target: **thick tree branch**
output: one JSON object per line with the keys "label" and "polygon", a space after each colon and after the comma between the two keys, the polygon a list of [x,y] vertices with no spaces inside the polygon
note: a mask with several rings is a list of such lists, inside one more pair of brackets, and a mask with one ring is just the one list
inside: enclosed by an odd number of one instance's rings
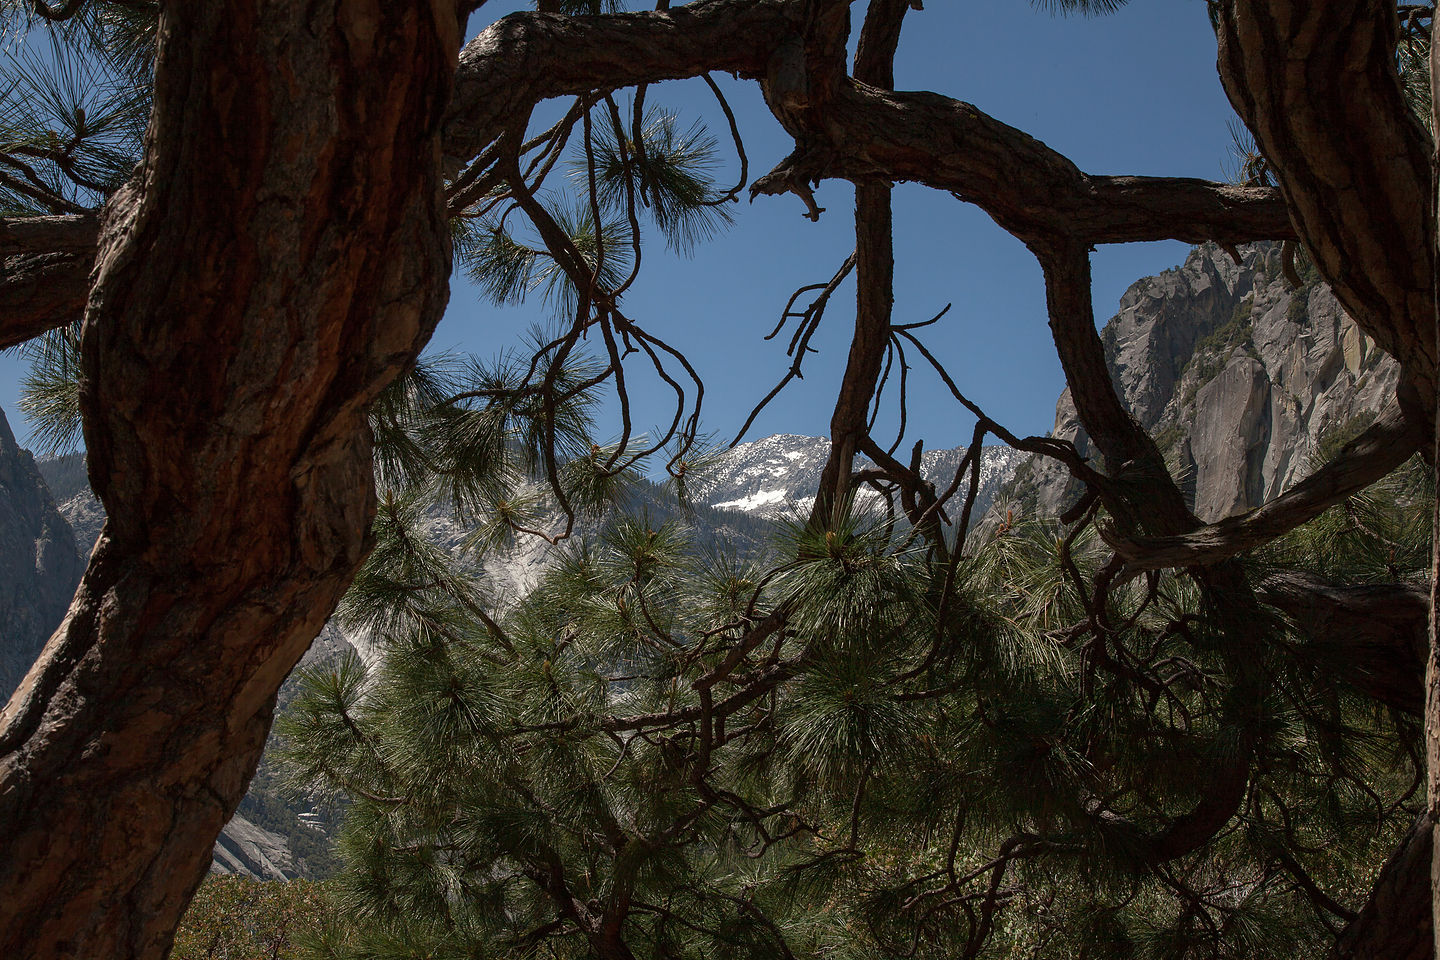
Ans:
{"label": "thick tree branch", "polygon": [[853,75],[862,82],[887,90],[894,90],[894,62],[905,14],[916,5],[910,0],[870,0],[856,50]]}
{"label": "thick tree branch", "polygon": [[1284,611],[1307,637],[1308,643],[1296,653],[1332,670],[1336,679],[1391,707],[1416,716],[1423,715],[1424,694],[1422,680],[1427,650],[1428,598],[1425,587],[1415,584],[1342,585],[1311,573],[1287,570],[1264,575],[1256,584],[1260,601]]}
{"label": "thick tree branch", "polygon": [[8,257],[19,254],[71,252],[93,252],[98,241],[99,231],[99,217],[93,214],[22,217],[0,219],[0,256]]}
{"label": "thick tree branch", "polygon": [[[839,512],[848,495],[854,457],[868,435],[867,416],[879,382],[884,354],[891,334],[894,262],[890,185],[882,180],[857,183],[855,217],[857,280],[857,309],[855,327],[846,369],[831,420],[831,446],[812,511],[811,524],[832,529],[839,525]],[[880,0],[869,8],[857,51],[856,71],[873,82],[886,83],[893,79],[893,60],[906,7],[904,1]]]}
{"label": "thick tree branch", "polygon": [[772,52],[782,39],[803,30],[807,0],[700,0],[671,10],[581,17],[539,13],[515,13],[492,24],[462,50],[454,95],[443,129],[445,156],[463,164],[481,152],[512,119],[531,104],[549,98],[697,76],[717,70],[754,78],[763,76]]}
{"label": "thick tree branch", "polygon": [[1396,850],[1386,862],[1358,916],[1346,926],[1328,956],[1333,960],[1433,960],[1433,952],[1430,880],[1430,866],[1432,851],[1432,831],[1428,818],[1423,813],[1416,820]]}
{"label": "thick tree branch", "polygon": [[[1032,241],[1030,245],[1044,271],[1052,332],[1081,421],[1104,456],[1110,475],[1096,490],[1120,528],[1129,531],[1148,530],[1176,535],[1188,532],[1198,525],[1150,436],[1126,409],[1115,390],[1095,328],[1087,245],[1074,240]],[[1235,686],[1232,720],[1239,731],[1233,752],[1207,771],[1209,786],[1193,807],[1156,830],[1148,830],[1127,818],[1101,808],[1095,812],[1095,820],[1152,863],[1167,862],[1194,852],[1216,835],[1239,812],[1249,788],[1252,759],[1264,730],[1243,704],[1258,702],[1267,681],[1250,652],[1265,641],[1265,620],[1242,570],[1234,562],[1222,562],[1214,567],[1195,571],[1209,608],[1228,641],[1222,652]]]}
{"label": "thick tree branch", "polygon": [[[751,195],[783,193],[820,179],[912,181],[950,192],[985,209],[1001,226],[1021,238],[1066,237],[1089,243],[1174,239],[1231,243],[1296,237],[1279,191],[1180,178],[1087,175],[1043,143],[961,101],[926,92],[899,93],[880,89],[888,77],[877,73],[870,84],[834,75],[826,68],[828,89],[822,110],[810,99],[806,109],[781,112],[801,147],[776,171],[756,183]],[[814,8],[832,15],[836,5],[815,0],[700,0],[673,10],[585,17],[520,12],[492,24],[464,49],[456,76],[456,90],[443,127],[443,151],[453,168],[480,154],[514,117],[543,99],[724,71],[755,78],[765,77],[785,60],[779,54],[815,24]],[[894,36],[884,17],[876,17],[857,68],[870,71]],[[68,240],[47,250],[72,249]],[[827,20],[825,36],[839,35]]]}
{"label": "thick tree branch", "polygon": [[1062,155],[1027,134],[990,117],[969,104],[929,92],[891,92],[851,80],[838,90],[818,128],[786,127],[804,148],[800,156],[787,159],[787,167],[812,180],[822,178],[909,180],[949,192],[984,209],[999,225],[1021,239],[1066,237],[1093,243],[1170,239],[1235,243],[1260,239],[1286,239],[1296,237],[1283,200],[1276,189],[1218,184],[1195,179],[1087,175]]}
{"label": "thick tree branch", "polygon": [[1048,312],[1052,334],[1082,424],[1104,457],[1110,477],[1096,490],[1121,528],[1129,531],[1150,530],[1178,534],[1191,531],[1198,523],[1185,504],[1184,497],[1168,471],[1153,440],[1125,406],[1116,391],[1094,321],[1088,246],[1082,241],[1062,240],[1030,245],[1044,271]]}
{"label": "thick tree branch", "polygon": [[0,350],[11,347],[81,318],[89,292],[89,277],[93,264],[99,227],[96,215],[76,215],[0,219],[0,306]]}
{"label": "thick tree branch", "polygon": [[16,346],[51,330],[76,321],[82,317],[88,295],[94,258],[93,249],[88,252],[25,255],[7,258],[0,266],[0,344],[0,350]]}
{"label": "thick tree branch", "polygon": [[[951,192],[984,208],[1000,225],[1021,238],[1068,237],[1090,243],[1172,239],[1234,243],[1263,238],[1288,239],[1296,236],[1278,190],[1235,186],[1190,179],[1087,175],[1041,142],[963,102],[926,92],[899,93],[840,77],[820,110],[786,111],[785,119],[803,147],[783,168],[757,185],[757,193],[781,193],[802,181],[833,177],[855,180],[910,180]],[[457,164],[476,156],[500,134],[508,121],[542,99],[700,75],[717,69],[759,79],[773,70],[776,53],[806,30],[818,0],[700,0],[673,10],[586,17],[520,12],[494,23],[464,49],[456,76],[456,92],[444,123],[444,154]],[[870,71],[895,30],[878,16],[857,67]],[[44,250],[73,249],[67,239]],[[877,74],[871,81],[882,85],[887,77]]]}
{"label": "thick tree branch", "polygon": [[1291,489],[1243,516],[1229,518],[1181,535],[1160,537],[1129,536],[1112,527],[1101,527],[1102,536],[1125,559],[1127,568],[1133,571],[1212,564],[1268,542],[1319,515],[1329,507],[1361,491],[1396,468],[1424,445],[1422,432],[1393,402],[1365,432],[1344,446],[1337,456]]}
{"label": "thick tree branch", "polygon": [[811,525],[833,529],[849,489],[853,460],[867,430],[867,415],[876,389],[889,336],[893,295],[893,249],[890,186],[882,182],[857,185],[855,218],[857,278],[857,314],[847,364],[830,422],[831,446],[812,511]]}
{"label": "thick tree branch", "polygon": [[[834,75],[835,3],[816,0],[700,0],[673,10],[589,17],[525,13],[508,16],[481,33],[462,53],[455,96],[444,127],[445,153],[454,164],[471,160],[499,135],[509,117],[543,99],[724,71],[758,79],[785,68],[785,50],[796,52],[794,85],[805,87],[787,99],[772,87],[772,107],[799,97],[804,108],[780,109],[780,118],[801,145],[806,162],[789,165],[799,177],[920,182],[981,205],[1000,225],[1020,237],[1063,236],[1095,243],[1166,239],[1236,242],[1296,237],[1283,200],[1276,189],[1225,185],[1193,179],[1089,176],[1045,144],[963,102],[932,93],[898,93],[882,89],[887,78],[879,72],[868,83]],[[871,70],[894,29],[878,16],[856,70]],[[821,33],[825,49],[812,58],[800,39],[807,29]],[[772,176],[758,193],[782,192],[789,188]]]}

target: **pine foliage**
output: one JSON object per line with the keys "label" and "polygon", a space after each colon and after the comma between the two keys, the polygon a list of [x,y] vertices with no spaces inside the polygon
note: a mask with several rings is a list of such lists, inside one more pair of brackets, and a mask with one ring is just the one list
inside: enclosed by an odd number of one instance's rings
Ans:
{"label": "pine foliage", "polygon": [[41,25],[33,22],[29,4],[4,4],[0,18],[8,28],[8,55],[0,59],[0,207],[5,215],[74,213],[97,207],[133,172],[150,107],[149,77],[158,7],[146,2],[128,4],[87,4],[73,21]]}
{"label": "pine foliage", "polygon": [[[1275,619],[1276,652],[1259,655],[1268,691],[1254,701],[1223,626],[1193,583],[1166,574],[1117,588],[1106,610],[1087,610],[1069,577],[1094,578],[1107,555],[1093,533],[1065,541],[1053,524],[1025,523],[965,558],[949,603],[938,606],[947,569],[873,519],[855,515],[835,530],[777,527],[775,555],[787,561],[762,566],[699,548],[682,520],[619,517],[595,537],[570,544],[535,592],[482,621],[463,612],[484,601],[471,585],[428,566],[418,545],[399,565],[389,553],[407,515],[383,511],[374,564],[402,571],[394,580],[366,572],[346,602],[387,644],[383,661],[312,671],[287,729],[297,786],[343,793],[353,802],[341,844],[340,911],[359,922],[327,939],[327,956],[363,956],[378,941],[439,955],[598,957],[944,956],[1283,957],[1320,952],[1345,909],[1362,897],[1376,860],[1403,831],[1415,806],[1414,728],[1284,653],[1289,626]],[[1178,856],[1157,856],[1156,840],[1206,797],[1243,742],[1256,742],[1245,801],[1212,840]]]}

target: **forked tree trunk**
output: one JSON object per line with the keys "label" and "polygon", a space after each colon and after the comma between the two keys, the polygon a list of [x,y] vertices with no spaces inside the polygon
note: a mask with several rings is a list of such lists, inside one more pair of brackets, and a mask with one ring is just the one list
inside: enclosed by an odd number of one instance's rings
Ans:
{"label": "forked tree trunk", "polygon": [[367,551],[373,500],[366,404],[417,354],[444,308],[451,255],[439,182],[438,130],[455,71],[460,29],[452,0],[320,0],[303,4],[215,0],[163,5],[152,120],[142,167],[108,207],[85,325],[83,399],[92,483],[110,516],[69,614],[0,717],[0,955],[17,958],[160,958],[166,953],[187,900],[204,875],[214,838],[244,793],[266,738],[278,686],[317,632]]}
{"label": "forked tree trunk", "polygon": [[1328,960],[1427,960],[1434,955],[1429,874],[1432,844],[1429,816],[1422,812],[1383,866],[1357,916],[1347,924],[1328,954]]}

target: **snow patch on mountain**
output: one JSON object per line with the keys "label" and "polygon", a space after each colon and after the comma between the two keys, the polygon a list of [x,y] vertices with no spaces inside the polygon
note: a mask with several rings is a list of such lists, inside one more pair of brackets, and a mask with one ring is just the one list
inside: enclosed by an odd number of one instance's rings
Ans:
{"label": "snow patch on mountain", "polygon": [[727,509],[750,513],[762,512],[763,508],[786,501],[786,490],[782,489],[761,490],[747,496],[731,501],[718,502],[709,504],[718,509]]}
{"label": "snow patch on mountain", "polygon": [[[697,501],[718,509],[771,518],[804,515],[810,508],[829,454],[828,439],[789,434],[779,434],[736,446],[708,468],[706,478],[695,485]],[[983,516],[1002,484],[1010,477],[1023,455],[1006,446],[987,446],[982,449],[980,487],[973,516]],[[929,451],[922,456],[922,474],[941,491],[949,487],[965,455],[965,447]],[[879,495],[867,487],[859,492],[861,502],[879,503]],[[871,465],[859,460],[856,468],[863,469]]]}

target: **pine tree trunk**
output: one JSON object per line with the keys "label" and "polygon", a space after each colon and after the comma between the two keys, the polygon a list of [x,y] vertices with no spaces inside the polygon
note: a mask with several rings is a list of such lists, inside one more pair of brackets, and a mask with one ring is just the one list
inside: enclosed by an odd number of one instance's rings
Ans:
{"label": "pine tree trunk", "polygon": [[218,1],[164,5],[152,118],[143,166],[107,208],[83,339],[83,399],[92,482],[110,517],[67,617],[0,717],[0,954],[18,958],[161,958],[209,860],[211,844],[244,792],[266,738],[278,686],[322,625],[368,548],[373,499],[366,404],[415,357],[444,308],[451,255],[439,179],[438,129],[454,75],[459,36],[457,13],[448,0],[325,0],[304,4]]}
{"label": "pine tree trunk", "polygon": [[1435,262],[1430,140],[1407,104],[1395,72],[1396,6],[1393,0],[1227,0],[1220,6],[1219,71],[1230,101],[1252,132],[1284,191],[1291,216],[1308,252],[1341,304],[1367,334],[1403,365],[1399,399],[1407,417],[1430,428],[1436,413],[1437,350],[1433,335]]}
{"label": "pine tree trunk", "polygon": [[[1440,619],[1436,619],[1440,612],[1440,499],[1437,499],[1432,516],[1432,546],[1429,648],[1425,680],[1425,720],[1424,724],[1427,772],[1427,814],[1431,848],[1430,879],[1430,914],[1432,934],[1432,956],[1440,956],[1440,854],[1440,845],[1435,834],[1440,824],[1440,755]],[[1440,130],[1438,107],[1440,103],[1440,49],[1432,42],[1430,54],[1432,102],[1431,106],[1432,130]],[[1440,187],[1440,180],[1435,174],[1440,168],[1440,151],[1432,138],[1430,207],[1426,213],[1433,223],[1440,209],[1435,190]],[[1440,417],[1437,417],[1431,465],[1440,480]],[[1432,242],[1436,243],[1435,262],[1440,263],[1440,228],[1431,232]],[[1432,338],[1440,333],[1440,314],[1429,318]],[[1440,275],[1434,278],[1437,292],[1434,302],[1440,310]],[[1436,409],[1440,411],[1440,396],[1436,396]],[[1440,392],[1440,378],[1435,389]]]}
{"label": "pine tree trunk", "polygon": [[[1440,855],[1440,842],[1435,833],[1440,823],[1440,499],[1432,509],[1432,544],[1429,649],[1425,674],[1425,703],[1424,732],[1427,775],[1427,800],[1425,829],[1429,831],[1431,856],[1428,872],[1430,877],[1430,919],[1434,936],[1431,956],[1440,956]],[[1440,454],[1440,422],[1436,422],[1436,452]],[[1440,457],[1432,464],[1440,480]]]}
{"label": "pine tree trunk", "polygon": [[1431,825],[1428,815],[1422,813],[1383,867],[1358,916],[1346,925],[1328,956],[1332,960],[1427,960],[1434,955],[1429,874],[1432,846]]}

